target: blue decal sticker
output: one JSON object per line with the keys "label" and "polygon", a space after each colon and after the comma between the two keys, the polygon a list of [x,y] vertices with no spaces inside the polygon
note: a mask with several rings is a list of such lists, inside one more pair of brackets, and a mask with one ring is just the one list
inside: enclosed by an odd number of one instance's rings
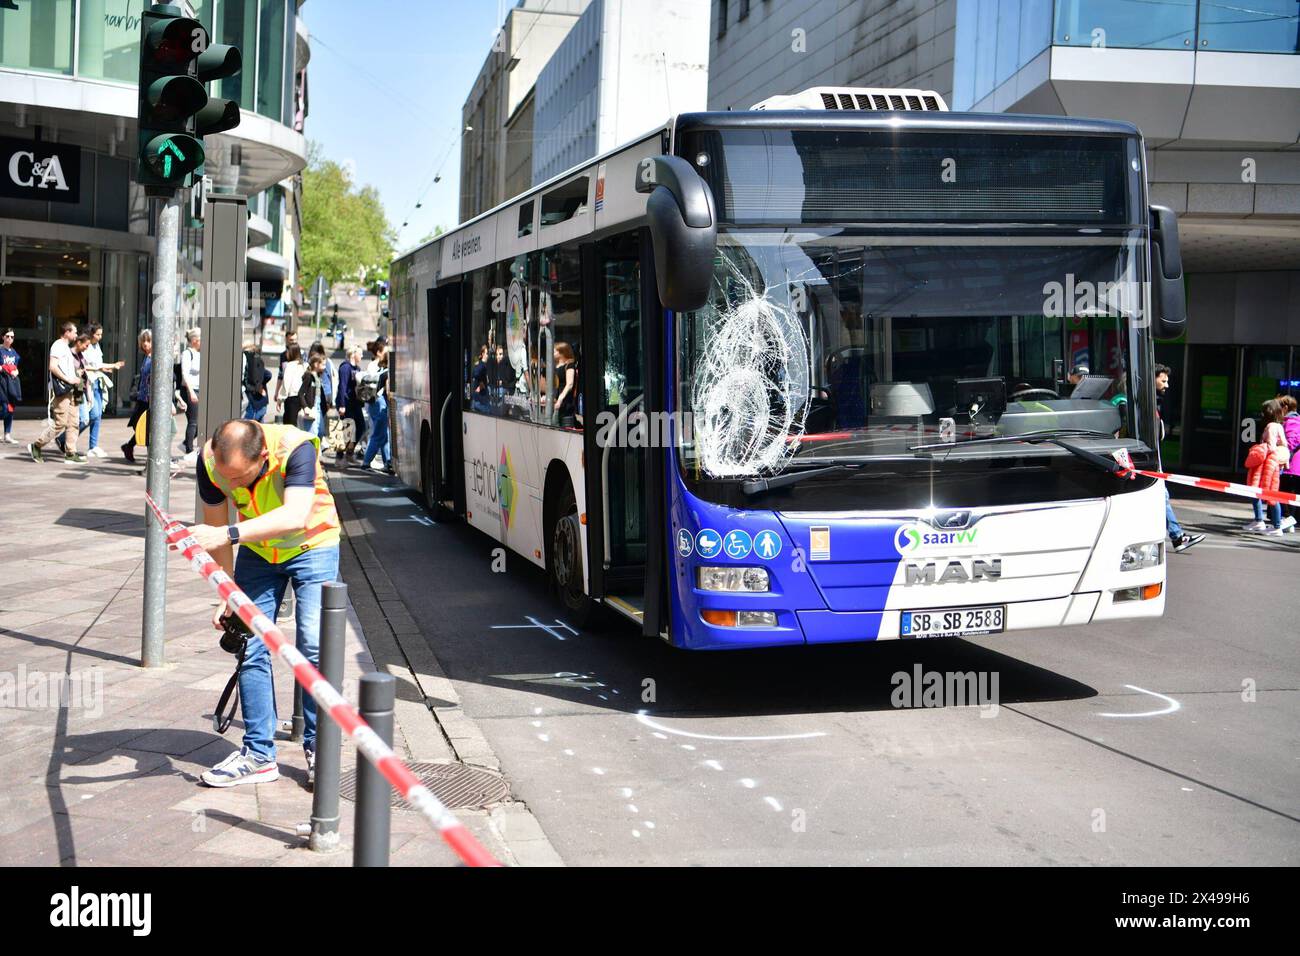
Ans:
{"label": "blue decal sticker", "polygon": [[771,560],[779,554],[782,548],[781,537],[771,530],[764,530],[757,535],[754,540],[754,552],[761,558],[765,560]]}
{"label": "blue decal sticker", "polygon": [[724,539],[724,548],[728,556],[733,559],[742,559],[748,557],[752,550],[753,545],[750,535],[742,530],[731,530]]}
{"label": "blue decal sticker", "polygon": [[702,557],[711,559],[717,556],[722,550],[722,538],[717,531],[710,529],[703,529],[696,535],[695,546],[696,552]]}
{"label": "blue decal sticker", "polygon": [[689,530],[683,528],[678,531],[677,545],[679,554],[684,557],[688,557],[694,548],[694,538]]}

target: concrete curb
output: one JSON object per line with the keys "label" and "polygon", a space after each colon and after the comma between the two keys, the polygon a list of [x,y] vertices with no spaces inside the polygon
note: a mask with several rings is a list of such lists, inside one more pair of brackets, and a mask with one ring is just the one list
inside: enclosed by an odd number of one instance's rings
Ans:
{"label": "concrete curb", "polygon": [[[377,668],[393,674],[399,681],[395,718],[398,733],[395,743],[405,742],[406,758],[419,761],[457,762],[502,774],[500,760],[475,721],[464,713],[456,690],[369,543],[374,528],[358,516],[341,481],[333,481],[333,491],[344,533],[340,559],[344,579],[349,581],[350,615]],[[565,865],[526,804],[513,798],[488,809],[488,824],[507,852],[509,864],[523,866],[561,866]],[[392,493],[403,494],[396,486]]]}

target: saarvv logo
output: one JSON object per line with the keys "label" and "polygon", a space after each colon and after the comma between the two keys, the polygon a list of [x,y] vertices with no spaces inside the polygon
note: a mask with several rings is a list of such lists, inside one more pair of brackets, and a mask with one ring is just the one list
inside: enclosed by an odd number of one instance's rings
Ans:
{"label": "saarvv logo", "polygon": [[56,927],[131,927],[134,936],[148,936],[151,931],[151,893],[81,893],[78,886],[73,885],[68,893],[56,893],[51,898],[50,925]]}
{"label": "saarvv logo", "polygon": [[914,553],[927,546],[941,546],[946,550],[963,547],[972,547],[976,544],[978,529],[972,528],[953,531],[935,531],[919,525],[903,525],[896,531],[894,542],[897,551],[902,555]]}

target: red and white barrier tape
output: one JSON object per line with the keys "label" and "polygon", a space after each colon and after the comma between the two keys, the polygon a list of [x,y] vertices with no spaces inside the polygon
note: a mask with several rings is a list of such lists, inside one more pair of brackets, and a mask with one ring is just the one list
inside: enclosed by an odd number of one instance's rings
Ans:
{"label": "red and white barrier tape", "polygon": [[1134,477],[1138,475],[1165,480],[1169,482],[1212,490],[1228,494],[1257,499],[1270,503],[1285,504],[1300,504],[1300,494],[1278,491],[1266,491],[1258,487],[1212,479],[1153,471],[1135,469],[1125,449],[1120,449],[1114,453],[1114,457],[1125,470],[1120,473],[1121,477]]}
{"label": "red and white barrier tape", "polygon": [[476,867],[501,865],[445,806],[427,789],[342,696],[257,607],[188,532],[186,528],[164,511],[146,494],[148,505],[161,525],[169,544],[181,553],[256,636],[260,637],[271,651],[291,666],[295,678],[399,793],[432,824],[444,840],[465,864]]}

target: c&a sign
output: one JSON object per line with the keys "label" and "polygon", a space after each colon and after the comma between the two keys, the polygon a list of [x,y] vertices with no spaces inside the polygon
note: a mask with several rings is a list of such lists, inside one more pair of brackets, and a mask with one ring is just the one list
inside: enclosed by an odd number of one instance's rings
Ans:
{"label": "c&a sign", "polygon": [[0,197],[69,203],[78,203],[80,199],[80,146],[32,141],[0,137]]}

